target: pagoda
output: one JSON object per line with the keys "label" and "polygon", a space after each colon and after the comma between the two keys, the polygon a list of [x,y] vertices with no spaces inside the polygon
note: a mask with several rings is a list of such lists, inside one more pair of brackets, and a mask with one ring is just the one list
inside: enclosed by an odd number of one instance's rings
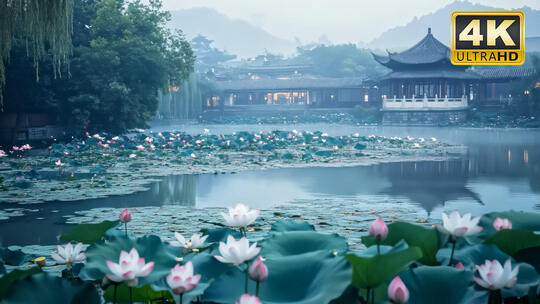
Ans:
{"label": "pagoda", "polygon": [[432,125],[443,125],[459,123],[465,120],[468,107],[468,102],[473,96],[473,87],[482,76],[470,70],[468,66],[454,66],[450,60],[450,49],[433,36],[429,27],[427,34],[419,43],[404,51],[397,53],[388,52],[386,56],[372,54],[377,62],[393,70],[379,80],[382,98],[383,124]]}

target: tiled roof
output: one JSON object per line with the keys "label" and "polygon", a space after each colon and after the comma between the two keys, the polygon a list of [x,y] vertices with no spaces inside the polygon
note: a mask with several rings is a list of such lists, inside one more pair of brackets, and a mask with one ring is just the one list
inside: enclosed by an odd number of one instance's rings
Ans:
{"label": "tiled roof", "polygon": [[476,69],[473,71],[481,75],[483,79],[516,79],[533,75],[535,71],[534,68],[512,67],[496,67],[492,68],[482,68]]}

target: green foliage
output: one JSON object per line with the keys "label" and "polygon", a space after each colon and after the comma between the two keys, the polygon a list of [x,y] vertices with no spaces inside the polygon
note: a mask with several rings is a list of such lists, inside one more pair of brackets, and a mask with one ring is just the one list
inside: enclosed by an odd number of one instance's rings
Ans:
{"label": "green foliage", "polygon": [[494,244],[504,252],[513,256],[517,252],[523,249],[531,247],[540,246],[540,236],[530,231],[525,230],[509,229],[506,229],[499,231],[493,236],[485,241],[486,244]]}
{"label": "green foliage", "polygon": [[29,303],[52,304],[64,303],[81,304],[91,304],[100,303],[101,297],[93,284],[85,282],[71,280],[67,280],[45,273],[36,274],[28,276],[22,280],[14,283],[9,289],[2,303],[10,304],[13,303]]}
{"label": "green foliage", "polygon": [[[497,260],[501,263],[503,263],[510,257],[496,246],[491,244],[475,244],[464,247],[455,250],[453,260],[453,264],[460,262],[466,267],[470,269],[473,269],[475,265],[479,265],[484,264],[485,260]],[[451,248],[442,248],[437,254],[437,260],[443,265],[448,265],[449,263],[451,252]]]}
{"label": "green foliage", "polygon": [[15,281],[23,279],[28,276],[34,275],[35,274],[40,273],[43,271],[38,267],[34,267],[27,270],[17,270],[19,269],[14,270],[0,278],[0,299],[4,298],[9,288]]}
{"label": "green foliage", "polygon": [[300,222],[292,220],[278,220],[272,224],[271,229],[274,232],[300,231],[313,231],[315,230],[314,226],[304,221]]}
{"label": "green foliage", "polygon": [[327,253],[338,255],[340,255],[347,251],[348,246],[344,238],[336,234],[329,235],[320,233],[313,231],[287,231],[289,232],[278,233],[274,233],[261,244],[263,248],[261,251],[261,255],[265,257],[271,257],[278,256],[282,257],[300,255],[311,252],[322,251],[321,255]]}
{"label": "green foliage", "polygon": [[[7,79],[6,94],[6,108],[8,112],[35,111],[33,104],[59,114],[59,121],[76,131],[82,129],[120,133],[132,128],[144,127],[147,120],[155,115],[157,108],[157,94],[159,89],[180,85],[193,70],[194,57],[189,44],[181,32],[171,32],[165,27],[170,14],[162,10],[160,1],[150,1],[145,4],[141,1],[99,0],[76,1],[74,11],[73,55],[69,61],[71,74],[69,78],[55,79],[48,78],[37,84],[31,85],[27,91],[25,86],[32,71],[28,67],[28,62],[24,60],[24,49],[21,45],[13,55],[15,61],[8,66],[8,77],[16,77],[27,80],[21,83]],[[22,94],[29,98],[21,98]]]}
{"label": "green foliage", "polygon": [[378,107],[368,107],[360,105],[358,105],[354,107],[353,114],[355,118],[362,122],[367,123],[376,123],[381,121],[382,117],[382,113]]}
{"label": "green foliage", "polygon": [[66,241],[76,241],[81,242],[86,244],[90,244],[98,241],[102,239],[105,235],[108,230],[118,225],[119,221],[105,221],[95,224],[78,224],[72,229],[68,232],[60,236],[60,239]]}
{"label": "green foliage", "polygon": [[[132,300],[135,302],[147,302],[162,301],[166,300],[173,301],[172,295],[169,291],[163,290],[155,290],[149,285],[144,285],[144,286],[132,289]],[[116,301],[119,303],[128,303],[130,299],[130,294],[129,287],[125,284],[121,284],[117,286],[116,295]],[[105,300],[109,302],[113,302],[114,298],[114,286],[110,286],[110,287],[106,289],[104,296]]]}
{"label": "green foliage", "polygon": [[298,48],[299,56],[295,59],[301,62],[309,62],[313,64],[318,73],[332,77],[372,77],[381,76],[387,70],[376,62],[370,52],[366,49],[360,49],[353,44],[342,44],[340,45],[320,45],[313,48]]}
{"label": "green foliage", "polygon": [[376,246],[371,247],[369,255],[365,254],[362,256],[350,253],[345,256],[353,268],[352,285],[357,288],[374,288],[384,283],[409,266],[413,262],[422,258],[422,251],[416,247],[408,247],[404,242],[400,242],[395,246],[384,251],[381,250],[381,254],[372,254],[376,250]]}
{"label": "green foliage", "polygon": [[203,71],[207,69],[215,66],[219,63],[228,61],[236,58],[236,55],[229,54],[225,51],[218,50],[218,49],[212,46],[213,41],[204,36],[200,34],[191,40],[191,44],[194,51],[197,57],[197,61],[196,63],[199,69]]}
{"label": "green foliage", "polygon": [[[260,284],[260,291],[259,295],[261,302],[266,304],[289,303],[305,304],[314,303],[327,303],[340,296],[349,284],[351,276],[351,269],[344,257],[315,251],[300,255],[268,258],[265,262],[269,270],[268,280]],[[244,291],[244,272],[237,267],[233,267],[212,283],[202,298],[202,301],[222,303],[234,303]],[[250,294],[255,294],[255,283],[250,279],[248,289]]]}
{"label": "green foliage", "polygon": [[23,264],[28,258],[26,254],[25,254],[20,250],[11,250],[7,248],[0,248],[0,261],[5,263],[7,265],[17,266]]}
{"label": "green foliage", "polygon": [[409,290],[410,297],[408,303],[423,304],[430,304],[435,303],[446,304],[469,303],[487,303],[489,293],[485,290],[475,290],[473,286],[472,276],[472,272],[463,271],[452,267],[442,266],[431,267],[425,266],[421,266],[416,268],[410,269],[399,274],[400,277]]}
{"label": "green foliage", "polygon": [[[411,246],[419,247],[422,251],[422,258],[418,261],[426,265],[437,265],[436,255],[439,248],[439,240],[437,231],[433,228],[429,228],[405,222],[396,222],[388,225],[388,233],[387,238],[380,244],[393,246],[402,240]],[[375,240],[370,236],[362,236],[362,242],[367,246],[371,246],[376,245]]]}

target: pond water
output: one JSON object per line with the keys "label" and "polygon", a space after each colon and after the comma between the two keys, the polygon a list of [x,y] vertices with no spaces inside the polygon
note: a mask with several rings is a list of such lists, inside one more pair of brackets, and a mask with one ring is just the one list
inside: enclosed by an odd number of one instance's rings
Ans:
{"label": "pond water", "polygon": [[[0,246],[32,244],[52,244],[57,242],[57,237],[68,229],[63,216],[72,214],[77,211],[100,207],[131,207],[173,205],[184,205],[199,208],[228,206],[237,202],[243,202],[253,207],[266,209],[283,204],[293,204],[316,198],[356,198],[360,200],[378,202],[388,200],[410,203],[413,208],[421,208],[427,217],[440,218],[440,211],[457,210],[479,214],[499,210],[540,210],[540,130],[523,130],[380,127],[358,127],[347,125],[325,125],[314,124],[290,126],[204,126],[214,133],[228,133],[240,130],[272,130],[277,129],[322,130],[334,135],[357,133],[392,136],[435,137],[439,140],[467,146],[467,152],[462,158],[437,162],[429,161],[388,163],[369,166],[334,168],[320,167],[258,170],[240,172],[236,174],[179,175],[167,177],[149,186],[149,190],[128,195],[69,202],[52,202],[30,206],[6,205],[0,206],[3,210],[20,207],[28,209],[23,215],[0,221]],[[195,133],[202,132],[203,126],[180,126],[154,126],[155,130],[175,129]]]}

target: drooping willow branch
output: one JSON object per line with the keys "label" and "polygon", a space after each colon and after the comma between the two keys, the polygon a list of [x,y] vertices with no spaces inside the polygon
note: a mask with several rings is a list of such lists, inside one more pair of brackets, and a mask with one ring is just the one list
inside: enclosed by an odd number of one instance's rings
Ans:
{"label": "drooping willow branch", "polygon": [[2,111],[3,99],[3,87],[6,81],[5,64],[9,59],[13,39],[18,38],[23,39],[26,43],[27,55],[33,58],[34,65],[36,69],[36,80],[39,80],[39,61],[49,54],[51,55],[54,73],[55,77],[61,75],[61,67],[65,64],[72,50],[71,36],[73,29],[73,0],[0,0],[0,111]]}

